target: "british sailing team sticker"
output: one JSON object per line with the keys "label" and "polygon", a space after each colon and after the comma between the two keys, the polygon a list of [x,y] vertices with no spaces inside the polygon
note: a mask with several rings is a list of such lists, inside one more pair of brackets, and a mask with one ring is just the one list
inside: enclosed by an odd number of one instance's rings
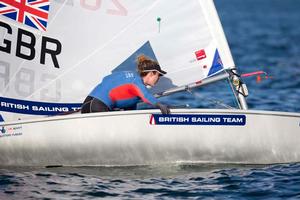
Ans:
{"label": "british sailing team sticker", "polygon": [[152,114],[150,117],[150,124],[153,125],[205,125],[226,126],[244,126],[246,123],[246,116],[244,115],[220,115],[198,114],[193,115],[175,114],[164,115],[160,114]]}

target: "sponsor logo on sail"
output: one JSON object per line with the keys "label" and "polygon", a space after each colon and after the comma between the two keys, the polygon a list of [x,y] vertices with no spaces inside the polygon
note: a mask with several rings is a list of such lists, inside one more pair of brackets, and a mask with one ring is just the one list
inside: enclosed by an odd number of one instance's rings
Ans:
{"label": "sponsor logo on sail", "polygon": [[195,52],[196,58],[197,60],[201,60],[206,58],[206,53],[204,49],[200,49],[202,50],[199,50]]}
{"label": "sponsor logo on sail", "polygon": [[17,113],[29,114],[34,115],[55,115],[63,113],[76,111],[81,108],[81,103],[56,103],[44,102],[28,101],[17,99],[15,99],[0,97],[0,110],[3,111]]}
{"label": "sponsor logo on sail", "polygon": [[195,114],[191,115],[177,114],[164,115],[160,114],[152,114],[150,118],[150,124],[153,125],[205,125],[226,126],[242,126],[246,125],[246,116],[244,115],[224,115],[214,114],[216,115],[206,114],[197,115]]}

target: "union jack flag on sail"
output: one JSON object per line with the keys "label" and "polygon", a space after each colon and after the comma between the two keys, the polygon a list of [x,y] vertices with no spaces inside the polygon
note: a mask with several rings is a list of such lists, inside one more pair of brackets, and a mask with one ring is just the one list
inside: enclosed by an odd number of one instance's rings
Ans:
{"label": "union jack flag on sail", "polygon": [[16,21],[27,25],[40,30],[46,31],[48,19],[49,5],[49,0],[0,0],[0,15],[2,15],[10,18]]}

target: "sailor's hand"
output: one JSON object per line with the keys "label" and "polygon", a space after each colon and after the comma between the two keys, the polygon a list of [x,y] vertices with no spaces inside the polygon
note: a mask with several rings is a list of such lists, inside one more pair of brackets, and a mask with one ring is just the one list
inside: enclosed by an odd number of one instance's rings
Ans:
{"label": "sailor's hand", "polygon": [[167,105],[161,104],[162,103],[158,103],[157,102],[156,107],[160,109],[162,114],[170,114],[171,113],[170,110]]}

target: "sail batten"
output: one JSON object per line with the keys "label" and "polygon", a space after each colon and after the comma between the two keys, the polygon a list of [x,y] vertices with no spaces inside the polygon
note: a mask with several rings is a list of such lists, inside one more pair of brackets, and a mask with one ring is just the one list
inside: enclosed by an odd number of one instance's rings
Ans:
{"label": "sail batten", "polygon": [[[28,23],[16,20],[0,14],[0,32],[2,36],[0,43],[0,86],[2,100],[12,99],[15,105],[5,102],[0,106],[1,114],[5,121],[26,117],[26,110],[19,110],[26,107],[26,102],[31,102],[27,106],[40,105],[41,112],[45,105],[54,106],[58,103],[63,105],[80,104],[92,88],[106,76],[116,71],[125,70],[136,71],[136,65],[135,60],[138,55],[143,54],[156,60],[167,73],[151,91],[155,95],[173,88],[180,88],[212,76],[234,66],[234,64],[213,0],[175,0],[171,2],[159,0],[125,0],[116,5],[114,0],[100,4],[95,3],[88,4],[84,1],[75,1],[71,4],[67,1],[50,1],[48,10],[46,10],[48,18],[43,21],[45,26],[40,29],[35,22]],[[29,113],[28,117],[36,118]],[[52,110],[62,110],[57,107]],[[2,6],[8,6],[1,3]],[[11,109],[8,105],[12,105]]]}

